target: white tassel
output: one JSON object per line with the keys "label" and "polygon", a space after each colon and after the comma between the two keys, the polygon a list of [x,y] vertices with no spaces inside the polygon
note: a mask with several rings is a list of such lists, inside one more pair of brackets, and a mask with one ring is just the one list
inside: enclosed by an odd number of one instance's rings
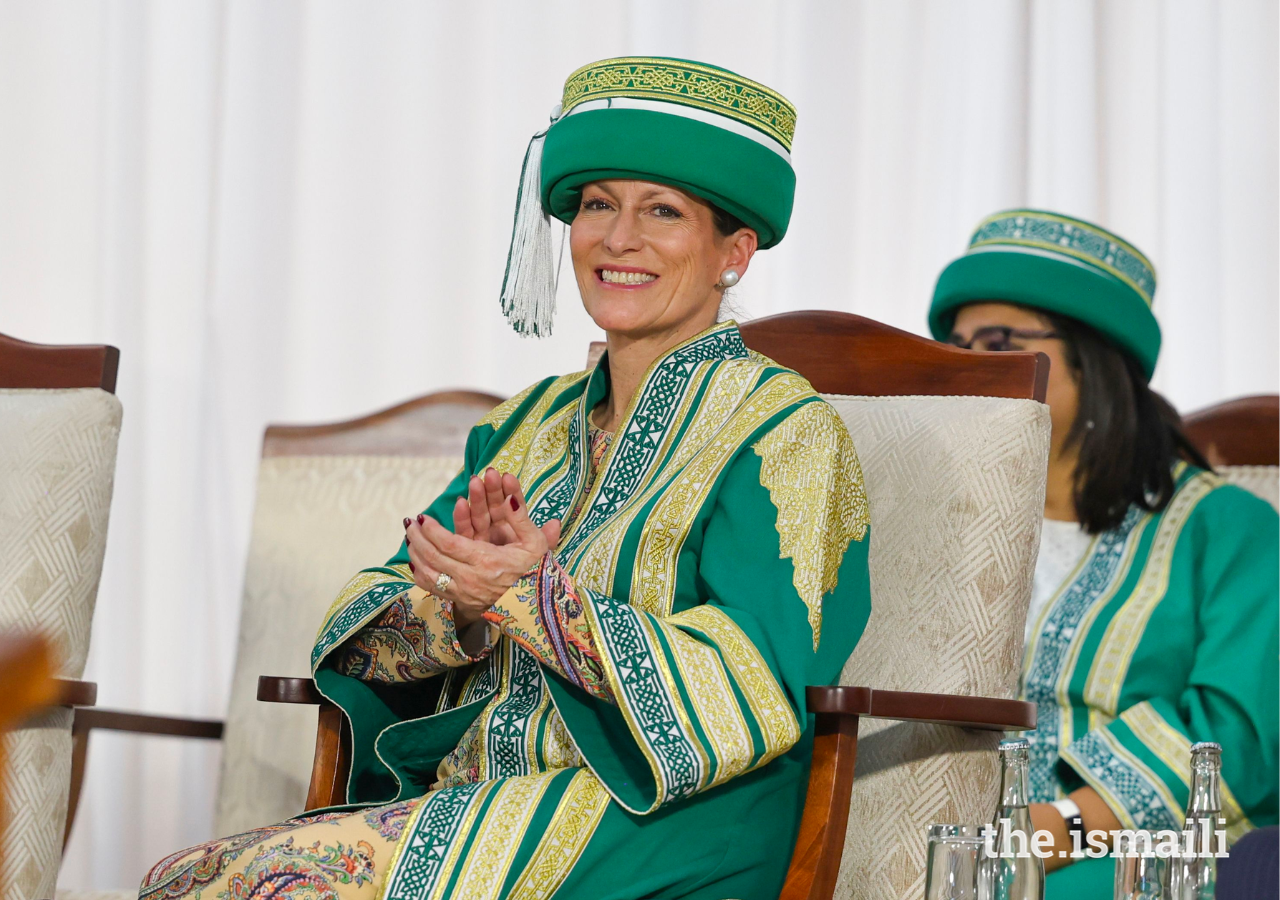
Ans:
{"label": "white tassel", "polygon": [[554,317],[558,272],[553,246],[550,216],[543,210],[540,198],[541,162],[546,130],[531,138],[523,163],[512,235],[501,296],[502,310],[514,330],[523,336],[550,336]]}

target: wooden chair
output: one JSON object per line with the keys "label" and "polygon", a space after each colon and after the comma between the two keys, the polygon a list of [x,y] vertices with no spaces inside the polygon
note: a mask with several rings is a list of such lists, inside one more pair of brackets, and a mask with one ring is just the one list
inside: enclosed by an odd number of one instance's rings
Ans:
{"label": "wooden chair", "polygon": [[1215,466],[1280,466],[1280,394],[1241,397],[1214,405],[1192,413],[1184,418],[1184,430],[1190,440]]}
{"label": "wooden chair", "polygon": [[51,897],[63,843],[73,760],[72,707],[83,708],[96,702],[96,684],[80,681],[88,651],[90,630],[104,554],[122,408],[114,393],[120,352],[111,346],[60,346],[32,344],[0,334],[0,498],[0,628],[40,633],[50,643],[46,651],[64,677],[54,681],[55,704],[28,727],[19,727],[6,737],[8,767],[3,776],[15,810],[1,840],[8,864],[0,868],[0,894],[6,898]]}
{"label": "wooden chair", "polygon": [[1271,503],[1272,507],[1280,507],[1280,395],[1260,395],[1234,399],[1192,413],[1184,419],[1185,433],[1225,480],[1247,489]]}
{"label": "wooden chair", "polygon": [[216,834],[232,834],[298,813],[311,769],[310,725],[303,710],[267,709],[254,701],[255,676],[265,668],[281,665],[305,669],[314,630],[337,591],[357,567],[391,555],[402,536],[401,518],[423,506],[423,496],[435,496],[459,470],[468,429],[502,398],[472,391],[445,391],[427,395],[371,415],[339,423],[307,426],[271,425],[265,432],[229,710],[226,720],[207,720],[100,709],[76,712],[77,762],[75,792],[78,797],[90,733],[97,730],[223,741],[222,774],[217,794]]}
{"label": "wooden chair", "polygon": [[[989,680],[1002,696],[992,697],[881,689],[896,679],[887,671],[874,681],[809,687],[806,699],[817,720],[813,762],[804,814],[782,898],[832,898],[841,868],[857,757],[860,718],[878,718],[923,724],[925,739],[914,738],[918,753],[932,750],[930,729],[975,729],[987,735],[955,750],[957,756],[976,747],[987,750],[983,784],[972,791],[981,807],[979,815],[968,809],[970,821],[988,820],[995,807],[998,776],[993,749],[1001,731],[1035,728],[1034,705],[1016,700],[1017,673],[1042,509],[1048,441],[1047,409],[1043,405],[1049,362],[1043,354],[971,352],[936,343],[858,316],[828,311],[782,314],[746,324],[741,331],[748,346],[804,374],[820,393],[829,394],[843,414],[851,402],[909,394],[928,405],[938,398],[957,398],[975,415],[1003,423],[1012,416],[1030,437],[1029,449],[1015,462],[1020,471],[1011,477],[1020,505],[1009,527],[1019,529],[1020,544],[1003,555],[1013,571],[992,608],[976,603],[974,609],[985,617],[995,609],[1001,614],[983,622],[1001,631],[990,638],[998,669]],[[320,706],[307,810],[344,802],[349,765],[349,739],[343,714],[320,696],[311,679],[264,676],[258,679],[258,699],[271,702]],[[872,591],[878,602],[877,571],[892,561],[876,560],[878,518],[874,475],[867,473],[872,509]],[[924,827],[914,832],[919,844],[920,871],[915,896],[923,890]],[[877,459],[863,454],[859,431],[853,430],[865,473]],[[895,629],[873,610],[871,628]],[[972,601],[972,584],[959,591]],[[883,741],[892,757],[898,744]],[[973,573],[997,582],[987,570]],[[1014,405],[1012,414],[1000,404]]]}

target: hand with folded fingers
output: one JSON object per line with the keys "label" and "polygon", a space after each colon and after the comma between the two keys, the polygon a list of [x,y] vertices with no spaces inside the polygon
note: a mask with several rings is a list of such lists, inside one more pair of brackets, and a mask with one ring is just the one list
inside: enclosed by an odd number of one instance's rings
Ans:
{"label": "hand with folded fingers", "polygon": [[538,564],[559,540],[560,522],[553,519],[540,528],[530,520],[522,491],[516,477],[489,470],[484,479],[472,478],[467,499],[461,498],[454,511],[456,533],[452,533],[429,516],[420,515],[405,526],[411,570],[419,587],[452,604],[455,628],[461,637],[519,579]]}
{"label": "hand with folded fingers", "polygon": [[512,475],[503,475],[490,466],[482,476],[471,476],[467,496],[460,496],[456,502],[453,512],[455,534],[500,546],[512,543],[516,540],[514,532],[506,519],[494,518],[495,511],[500,515],[505,506],[508,497],[519,492],[518,480]]}

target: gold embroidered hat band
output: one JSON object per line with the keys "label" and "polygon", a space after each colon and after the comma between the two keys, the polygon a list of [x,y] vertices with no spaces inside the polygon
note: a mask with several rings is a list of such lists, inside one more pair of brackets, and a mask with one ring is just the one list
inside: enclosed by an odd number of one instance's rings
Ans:
{"label": "gold embroidered hat band", "polygon": [[612,98],[676,103],[686,110],[698,109],[737,121],[770,137],[788,151],[794,136],[796,117],[795,107],[781,95],[765,86],[718,67],[676,59],[628,57],[606,60],[584,66],[570,75],[565,84],[562,99],[562,112],[567,115],[582,103]]}
{"label": "gold embroidered hat band", "polygon": [[979,222],[965,254],[944,269],[937,282],[929,316],[930,330],[938,341],[948,338],[958,307],[983,300],[1008,302],[1067,316],[1090,325],[1141,362],[1149,379],[1154,371],[1161,343],[1160,328],[1152,310],[1157,276],[1149,259],[1126,240],[1088,221],[1042,210],[1018,209],[999,212]]}
{"label": "gold embroidered hat band", "polygon": [[552,217],[569,224],[577,213],[583,185],[606,179],[636,179],[666,184],[685,190],[735,216],[757,232],[761,249],[776,245],[785,235],[793,205],[795,181],[790,155],[796,120],[795,107],[777,92],[727,70],[691,61],[651,57],[625,57],[589,64],[569,75],[560,104],[553,110],[550,127],[534,136],[525,157],[502,295],[502,308],[517,333],[539,335],[551,333],[557,273],[550,223]]}

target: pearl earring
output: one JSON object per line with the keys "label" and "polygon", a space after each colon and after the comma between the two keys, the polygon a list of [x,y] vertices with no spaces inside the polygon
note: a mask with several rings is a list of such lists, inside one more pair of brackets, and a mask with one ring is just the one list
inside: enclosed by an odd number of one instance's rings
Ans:
{"label": "pearl earring", "polygon": [[720,286],[726,288],[732,287],[738,283],[740,277],[738,271],[731,269],[727,269],[721,274]]}

